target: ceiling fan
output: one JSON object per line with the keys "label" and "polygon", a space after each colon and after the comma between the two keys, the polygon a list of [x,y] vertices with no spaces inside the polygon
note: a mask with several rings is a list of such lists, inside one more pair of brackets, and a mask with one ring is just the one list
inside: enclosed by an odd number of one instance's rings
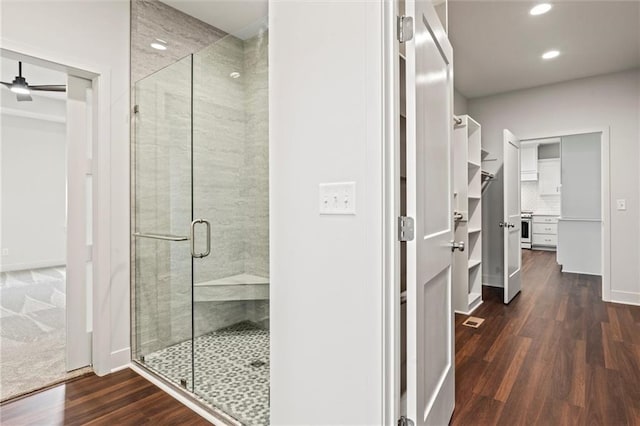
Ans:
{"label": "ceiling fan", "polygon": [[0,82],[0,83],[16,94],[17,100],[20,101],[32,101],[32,97],[30,95],[31,91],[66,92],[66,85],[29,85],[26,80],[22,75],[22,62],[18,62],[18,76],[16,76],[12,83]]}

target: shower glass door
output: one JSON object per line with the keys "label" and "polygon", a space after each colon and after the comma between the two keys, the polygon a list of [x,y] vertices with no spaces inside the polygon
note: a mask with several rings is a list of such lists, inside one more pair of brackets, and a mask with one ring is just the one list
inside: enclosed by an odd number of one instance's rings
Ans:
{"label": "shower glass door", "polygon": [[[229,34],[193,56],[193,197],[194,217],[210,222],[210,255],[194,259],[194,392],[201,398],[246,425],[269,425],[269,344],[268,321],[269,314],[268,195],[268,118],[267,31],[260,31],[251,37],[239,38]],[[196,237],[197,251],[207,250],[201,230]]]}
{"label": "shower glass door", "polygon": [[134,191],[134,336],[134,360],[173,383],[191,391],[215,411],[222,412],[246,425],[269,425],[269,330],[268,103],[267,28],[243,39],[227,34],[210,46],[135,83]]}
{"label": "shower glass door", "polygon": [[133,243],[134,261],[134,294],[135,300],[133,341],[134,345],[133,358],[177,385],[193,390],[192,259],[189,237],[192,215],[192,57],[191,55],[135,83],[133,177],[135,182]]}

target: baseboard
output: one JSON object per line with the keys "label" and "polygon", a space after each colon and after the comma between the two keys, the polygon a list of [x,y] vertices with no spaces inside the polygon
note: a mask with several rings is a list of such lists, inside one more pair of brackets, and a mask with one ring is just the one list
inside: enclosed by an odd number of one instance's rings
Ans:
{"label": "baseboard", "polygon": [[608,302],[632,305],[640,306],[640,293],[636,293],[620,291],[616,291],[612,290],[610,294],[611,298],[612,299]]}
{"label": "baseboard", "polygon": [[455,313],[463,315],[468,316],[472,315],[474,311],[478,309],[483,303],[482,299],[478,304],[468,311],[466,312],[461,311],[457,310],[454,311]]}
{"label": "baseboard", "polygon": [[11,264],[5,264],[0,265],[0,272],[9,272],[36,269],[64,266],[65,266],[67,261],[63,260],[49,260],[32,262]]}
{"label": "baseboard", "polygon": [[110,354],[110,370],[112,373],[123,369],[129,367],[131,360],[131,352],[129,347],[115,351]]}
{"label": "baseboard", "polygon": [[133,361],[128,367],[158,387],[163,391],[208,421],[215,425],[225,425],[240,426],[240,423],[237,422],[221,413],[217,415],[203,407],[203,406],[191,398],[178,391],[153,374],[138,365]]}
{"label": "baseboard", "polygon": [[573,271],[565,269],[563,265],[561,265],[561,272],[564,273],[580,274],[584,275],[597,276],[602,276],[602,273],[597,272],[579,271]]}

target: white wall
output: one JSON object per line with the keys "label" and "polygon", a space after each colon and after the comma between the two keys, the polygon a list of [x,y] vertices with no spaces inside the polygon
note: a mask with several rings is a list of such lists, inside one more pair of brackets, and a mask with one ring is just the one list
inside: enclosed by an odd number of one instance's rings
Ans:
{"label": "white wall", "polygon": [[110,335],[107,342],[100,341],[101,348],[93,356],[98,358],[97,372],[103,374],[129,361],[129,152],[129,123],[128,119],[129,91],[129,4],[128,0],[40,1],[3,0],[1,6],[1,46],[44,59],[94,71],[104,72],[103,89],[107,88],[109,103],[100,107],[104,115],[99,130],[102,141],[101,146],[110,157],[110,168],[111,180],[103,187],[110,188],[109,208],[102,213],[101,223],[109,230],[110,246],[101,260],[107,271],[102,271],[105,277],[94,290],[100,294],[100,302],[93,314],[110,326]]}
{"label": "white wall", "polygon": [[[65,101],[34,96],[34,101],[18,103],[12,93],[3,89],[2,95],[0,166],[2,187],[1,191],[2,207],[0,216],[2,221],[1,248],[9,252],[0,259],[0,271],[7,271],[64,265],[66,256],[66,152]],[[32,118],[38,114],[51,119]],[[20,116],[22,110],[28,116]]]}
{"label": "white wall", "polygon": [[468,113],[468,100],[466,97],[456,90],[454,90],[454,115],[463,115]]}
{"label": "white wall", "polygon": [[[270,6],[270,189],[271,281],[271,424],[322,424],[365,425],[382,424],[382,313],[383,207],[382,154],[383,150],[382,99],[382,2],[311,2],[271,1]],[[356,216],[319,216],[318,183],[356,181]]]}
{"label": "white wall", "polygon": [[[640,231],[640,149],[640,70],[636,70],[588,78],[536,88],[469,100],[469,114],[482,124],[483,147],[491,152],[490,156],[499,158],[497,162],[488,162],[483,165],[488,171],[497,173],[498,180],[492,183],[487,192],[487,200],[483,204],[484,245],[483,250],[486,275],[483,282],[502,285],[502,232],[497,225],[502,213],[502,131],[505,127],[521,137],[531,137],[544,134],[555,135],[571,131],[601,127],[610,127],[611,212],[611,296],[614,301],[640,303],[639,237]],[[627,211],[616,211],[615,199],[627,199]]]}

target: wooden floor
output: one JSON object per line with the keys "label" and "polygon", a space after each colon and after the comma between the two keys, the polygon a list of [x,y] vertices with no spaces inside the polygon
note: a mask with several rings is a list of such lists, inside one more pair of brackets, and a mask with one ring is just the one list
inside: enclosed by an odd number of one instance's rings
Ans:
{"label": "wooden floor", "polygon": [[[523,251],[523,291],[509,306],[503,305],[500,289],[484,288],[484,303],[473,315],[486,319],[479,329],[461,326],[464,316],[456,316],[456,407],[451,425],[512,425],[529,424],[552,425],[640,425],[640,308],[601,302],[599,278],[573,274],[562,274],[555,262],[555,252]],[[7,404],[0,407],[0,424],[5,425],[86,425],[138,425],[146,423],[161,425],[195,425],[208,423],[133,371],[125,370],[102,378],[91,375]]]}
{"label": "wooden floor", "polygon": [[137,425],[145,424],[168,425],[209,425],[209,423],[151,383],[131,370],[128,369],[103,377],[92,374],[12,402],[0,405],[0,422],[3,426],[18,425]]}
{"label": "wooden floor", "polygon": [[486,287],[483,292],[485,302],[472,315],[486,319],[478,330],[461,325],[466,317],[456,315],[456,407],[451,425],[512,425],[529,424],[552,425],[640,425],[640,308],[601,302],[601,286],[599,277],[561,273],[553,252],[523,250],[523,292],[506,307],[502,302],[502,290]]}

